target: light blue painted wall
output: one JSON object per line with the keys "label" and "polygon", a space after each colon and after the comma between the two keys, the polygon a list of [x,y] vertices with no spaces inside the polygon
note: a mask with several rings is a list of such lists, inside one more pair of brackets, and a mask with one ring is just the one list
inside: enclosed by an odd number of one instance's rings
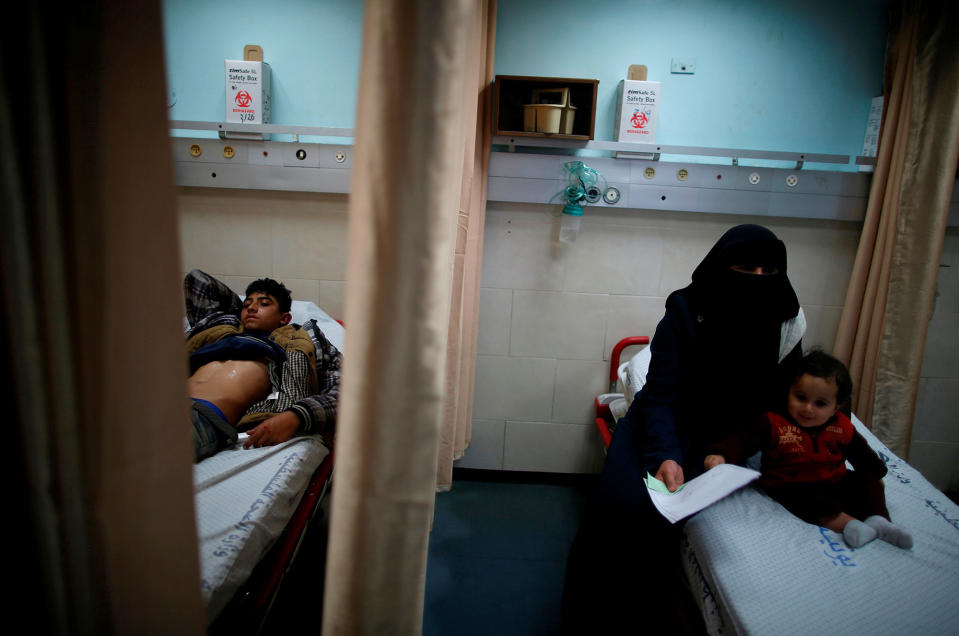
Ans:
{"label": "light blue painted wall", "polygon": [[[605,0],[591,3],[580,0],[499,0],[495,56],[495,74],[572,77],[599,79],[595,139],[613,140],[619,84],[631,64],[645,64],[649,71],[648,79],[663,82],[656,140],[659,144],[855,155],[861,154],[871,98],[881,94],[886,27],[884,0],[805,0],[797,3],[766,0]],[[695,57],[698,70],[692,75],[670,74],[671,57]]]}
{"label": "light blue painted wall", "polygon": [[265,61],[271,65],[272,92],[272,124],[354,128],[362,33],[363,3],[359,0],[280,0],[273,2],[246,0],[163,0],[168,90],[176,96],[170,112],[170,120],[223,122],[225,117],[224,59],[242,59],[244,45],[252,44],[262,45]]}
{"label": "light blue painted wall", "polygon": [[[647,64],[650,78],[663,82],[657,142],[663,144],[856,155],[861,152],[871,97],[881,93],[885,31],[885,0],[807,0],[800,2],[754,0],[499,0],[495,56],[495,74],[579,77],[600,79],[595,133],[598,140],[612,140],[618,85],[630,64]],[[358,0],[279,0],[269,3],[246,0],[163,0],[168,84],[176,99],[170,119],[220,121],[224,118],[223,58],[241,57],[244,44],[261,44],[273,73],[273,124],[353,128],[362,35],[362,2]],[[671,57],[695,57],[698,66],[695,75],[678,75],[668,72]]]}

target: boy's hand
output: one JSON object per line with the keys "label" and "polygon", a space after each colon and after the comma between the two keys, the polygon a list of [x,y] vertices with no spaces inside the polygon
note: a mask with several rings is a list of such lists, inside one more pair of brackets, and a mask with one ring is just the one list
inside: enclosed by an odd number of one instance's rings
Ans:
{"label": "boy's hand", "polygon": [[665,460],[660,466],[655,476],[656,479],[666,484],[667,488],[670,492],[675,492],[684,482],[684,476],[682,467],[675,460]]}
{"label": "boy's hand", "polygon": [[299,426],[299,419],[293,411],[285,411],[266,420],[248,431],[249,436],[242,446],[246,449],[279,444],[292,438]]}
{"label": "boy's hand", "polygon": [[704,462],[704,466],[707,471],[718,465],[725,463],[725,458],[721,455],[716,454],[706,455]]}

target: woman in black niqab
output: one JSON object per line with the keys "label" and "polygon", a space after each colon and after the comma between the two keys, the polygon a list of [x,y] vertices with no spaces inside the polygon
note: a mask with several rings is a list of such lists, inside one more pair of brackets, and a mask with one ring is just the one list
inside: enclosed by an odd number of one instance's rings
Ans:
{"label": "woman in black niqab", "polygon": [[[651,360],[644,387],[636,396],[625,418],[618,421],[597,489],[569,555],[563,603],[563,633],[625,633],[646,630],[676,632],[683,616],[696,610],[683,604],[689,600],[679,573],[679,526],[671,526],[653,507],[642,479],[649,473],[674,488],[702,473],[706,447],[776,404],[778,367],[785,356],[801,356],[801,344],[786,337],[800,312],[799,302],[787,277],[786,247],[769,229],[756,225],[740,225],[726,231],[693,272],[691,285],[672,293],[666,300],[666,312],[651,343]],[[649,596],[648,587],[661,594]]]}
{"label": "woman in black niqab", "polygon": [[[690,409],[688,418],[710,418],[712,423],[708,431],[698,424],[691,426],[709,440],[729,433],[728,429],[741,424],[742,419],[756,415],[775,406],[777,371],[780,360],[788,351],[781,352],[783,324],[797,316],[801,307],[787,276],[786,249],[784,243],[765,227],[748,224],[734,227],[724,234],[694,271],[691,285],[673,294],[684,297],[696,323],[692,343],[694,369],[687,370],[687,383],[681,389],[683,399],[694,400],[698,408]],[[690,423],[679,422],[680,427],[690,428]],[[695,467],[692,474],[700,472],[702,467]]]}

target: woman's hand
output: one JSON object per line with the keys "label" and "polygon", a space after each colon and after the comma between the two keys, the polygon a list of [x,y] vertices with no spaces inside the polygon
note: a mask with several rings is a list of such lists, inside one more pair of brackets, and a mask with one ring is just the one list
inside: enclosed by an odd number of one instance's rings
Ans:
{"label": "woman's hand", "polygon": [[722,455],[712,454],[706,456],[704,462],[704,466],[707,471],[718,465],[725,463],[725,459]]}
{"label": "woman's hand", "polygon": [[656,479],[666,484],[667,488],[670,492],[675,492],[684,482],[684,476],[682,467],[675,460],[665,460],[660,466],[655,476]]}

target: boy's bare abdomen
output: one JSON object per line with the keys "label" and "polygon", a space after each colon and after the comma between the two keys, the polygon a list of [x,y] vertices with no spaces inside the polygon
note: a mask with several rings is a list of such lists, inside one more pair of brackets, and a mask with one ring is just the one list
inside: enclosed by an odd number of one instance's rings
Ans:
{"label": "boy's bare abdomen", "polygon": [[206,400],[216,405],[223,413],[231,424],[235,424],[249,407],[269,394],[271,385],[266,363],[258,361],[214,361],[201,366],[187,381],[188,396]]}

